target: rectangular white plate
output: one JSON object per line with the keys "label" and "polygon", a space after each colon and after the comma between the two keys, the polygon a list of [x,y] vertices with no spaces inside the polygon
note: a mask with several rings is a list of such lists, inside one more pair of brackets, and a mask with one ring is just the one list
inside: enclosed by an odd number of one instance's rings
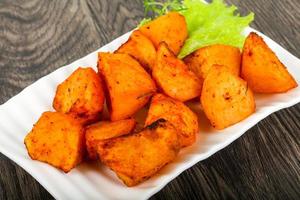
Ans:
{"label": "rectangular white plate", "polygon": [[[199,111],[200,121],[200,131],[197,142],[192,146],[181,151],[177,159],[173,162],[165,167],[155,176],[143,183],[135,187],[129,188],[123,185],[109,169],[97,163],[90,164],[86,163],[80,165],[67,174],[47,164],[41,162],[30,160],[23,142],[25,135],[31,130],[32,126],[38,119],[42,112],[52,109],[52,100],[55,94],[56,86],[66,78],[79,66],[91,66],[96,70],[97,54],[98,51],[113,51],[126,41],[130,33],[127,33],[107,45],[92,53],[66,66],[62,67],[50,74],[40,79],[4,104],[0,106],[0,151],[27,171],[57,199],[146,199],[160,190],[168,183],[178,175],[198,162],[207,158],[228,145],[239,137],[261,120],[270,114],[283,108],[288,107],[300,102],[300,87],[293,89],[287,93],[274,95],[264,95],[256,96],[257,109],[255,113],[245,120],[233,126],[221,131],[214,130],[207,125],[208,123],[203,114],[197,107],[199,105],[190,105]],[[294,76],[298,83],[300,83],[300,60],[288,52],[269,38],[259,33],[276,53],[280,59],[287,67],[290,73]],[[254,29],[249,28],[245,31],[245,35]]]}

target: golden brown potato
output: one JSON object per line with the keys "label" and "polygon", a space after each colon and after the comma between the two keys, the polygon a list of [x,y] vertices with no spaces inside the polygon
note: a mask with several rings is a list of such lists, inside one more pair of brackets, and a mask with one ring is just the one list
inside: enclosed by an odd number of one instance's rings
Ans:
{"label": "golden brown potato", "polygon": [[147,103],[152,95],[156,92],[156,87],[154,82],[150,76],[136,60],[130,56],[126,54],[110,53],[99,53],[99,58],[98,65],[99,71],[104,78],[106,85],[108,96],[107,100],[110,113],[110,117],[112,121],[116,121],[129,118]]}
{"label": "golden brown potato", "polygon": [[242,57],[242,66],[241,75],[248,83],[250,87],[254,92],[261,93],[278,93],[285,92],[293,88],[297,87],[297,83],[277,57],[275,53],[271,50],[260,36],[252,32],[247,38],[244,45]]}
{"label": "golden brown potato", "polygon": [[185,19],[182,15],[176,12],[169,12],[169,13],[160,17],[159,17],[148,23],[139,28],[140,31],[147,37],[152,41],[156,48],[158,48],[158,47],[161,42],[166,42],[172,52],[176,55],[178,54],[186,39],[188,35],[187,27]]}
{"label": "golden brown potato", "polygon": [[226,66],[230,72],[231,71],[234,74],[238,76],[239,76],[240,73],[241,55],[239,48],[227,45],[220,45],[216,44],[218,45],[213,45],[201,48],[185,58],[184,60],[187,65],[196,75],[204,80],[208,73],[210,69],[213,65],[219,65]]}
{"label": "golden brown potato", "polygon": [[156,56],[156,50],[152,42],[138,30],[135,30],[131,35],[128,41],[121,46],[119,48],[116,52],[119,53],[126,53],[130,55],[136,59],[147,71],[149,71],[153,68]]}
{"label": "golden brown potato", "polygon": [[246,118],[250,115],[255,111],[255,102],[253,94],[251,90],[248,86],[246,82],[237,76],[233,75],[226,67],[222,66],[213,66],[207,76],[204,82],[201,97],[201,103],[204,111],[207,117],[210,121],[213,126],[218,129],[223,129],[240,121]]}
{"label": "golden brown potato", "polygon": [[87,152],[88,150],[88,155],[91,160],[96,160],[97,158],[97,152],[96,147],[98,143],[107,139],[109,139],[117,137],[128,134],[134,129],[136,123],[134,119],[126,119],[124,120],[117,121],[113,122],[107,121],[102,121],[91,125],[86,128],[86,135],[85,133]]}
{"label": "golden brown potato", "polygon": [[53,166],[61,169],[65,172],[69,172],[73,168],[82,161],[84,149],[84,131],[79,121],[69,115],[57,112],[44,112],[33,128],[28,134],[25,138],[24,142],[26,146],[29,155],[33,160],[37,160],[48,163]]}
{"label": "golden brown potato", "polygon": [[105,142],[99,144],[98,149],[99,156],[102,162],[114,171],[121,180],[128,186],[134,186],[152,176],[164,166],[175,158],[180,149],[178,141],[177,130],[168,122],[162,119],[161,119],[146,127],[143,131],[134,134],[106,140]]}
{"label": "golden brown potato", "polygon": [[161,118],[166,120],[172,124],[178,131],[179,141],[181,147],[185,147],[193,144],[196,140],[196,135],[199,131],[197,115],[191,110],[183,103],[179,101],[166,96],[162,94],[157,94],[152,97],[150,106],[147,117],[145,123],[146,126]]}
{"label": "golden brown potato", "polygon": [[104,93],[102,83],[100,78],[96,72],[91,68],[78,68],[63,82],[57,87],[56,94],[53,102],[53,106],[56,111],[64,113],[71,114],[78,118],[84,123],[89,123],[94,121],[98,119],[103,108],[104,100]]}
{"label": "golden brown potato", "polygon": [[202,81],[191,71],[188,68],[183,61],[175,57],[175,55],[170,51],[165,43],[161,43],[158,49],[157,54],[156,62],[152,72],[152,75],[158,85],[164,93],[173,98],[182,101],[186,101],[194,98],[200,96],[202,84]]}

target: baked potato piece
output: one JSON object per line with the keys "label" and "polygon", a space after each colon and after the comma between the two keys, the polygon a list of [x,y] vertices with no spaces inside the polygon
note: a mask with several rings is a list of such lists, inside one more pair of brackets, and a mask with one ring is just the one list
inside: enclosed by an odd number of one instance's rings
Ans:
{"label": "baked potato piece", "polygon": [[130,55],[136,59],[147,71],[149,71],[153,68],[156,56],[156,50],[152,42],[138,30],[135,30],[131,35],[128,41],[119,47],[119,49],[115,52],[120,53],[126,53]]}
{"label": "baked potato piece", "polygon": [[170,123],[162,119],[159,119],[140,132],[131,135],[123,136],[117,138],[109,139],[99,144],[97,149],[101,161],[115,172],[120,179],[128,186],[132,186],[136,185],[152,176],[164,166],[175,158],[180,149],[178,140],[177,131]]}
{"label": "baked potato piece", "polygon": [[253,32],[248,35],[248,36],[245,42],[243,50],[242,59],[242,65],[241,74],[242,78],[246,80],[253,91],[259,93],[280,93],[285,92],[298,86],[295,80],[291,75],[286,68],[280,61],[277,57],[275,53],[270,49],[264,41],[262,37]]}
{"label": "baked potato piece", "polygon": [[112,121],[116,121],[129,118],[147,103],[152,95],[156,92],[156,87],[154,82],[150,76],[138,62],[133,58],[127,54],[111,53],[99,53],[98,67],[101,74],[105,82],[107,90],[107,100],[108,106],[110,113],[110,118]]}
{"label": "baked potato piece", "polygon": [[154,45],[157,49],[161,42],[166,42],[172,52],[176,55],[178,54],[186,39],[188,35],[187,26],[185,19],[182,15],[176,12],[169,12],[169,13],[160,17],[159,17],[148,23],[139,28],[140,31],[153,42]]}
{"label": "baked potato piece", "polygon": [[109,139],[117,137],[128,134],[134,129],[136,123],[134,119],[127,119],[118,121],[113,122],[107,121],[102,121],[91,125],[86,128],[86,135],[85,133],[86,144],[88,155],[91,160],[96,160],[97,158],[97,152],[96,147],[98,143],[107,139]]}
{"label": "baked potato piece", "polygon": [[24,142],[26,146],[29,155],[33,160],[37,160],[48,163],[53,166],[63,170],[64,172],[68,172],[78,164],[82,161],[84,149],[85,149],[84,142],[84,131],[81,123],[70,115],[65,114],[57,112],[44,112],[39,119],[32,129],[25,138]]}
{"label": "baked potato piece", "polygon": [[81,67],[76,70],[64,81],[58,85],[53,103],[53,106],[56,111],[68,114],[71,114],[78,118],[84,123],[88,123],[96,121],[99,117],[101,112],[103,109],[104,99],[104,95],[103,86],[100,78],[96,72],[91,68],[81,68]]}
{"label": "baked potato piece", "polygon": [[158,85],[164,93],[173,98],[182,101],[186,101],[194,98],[200,96],[202,84],[202,80],[201,80],[191,71],[187,67],[182,60],[178,59],[168,48],[167,43],[161,43],[158,48],[156,62],[152,72],[152,75]]}
{"label": "baked potato piece", "polygon": [[251,90],[248,86],[246,82],[237,76],[233,75],[226,67],[222,66],[218,66],[214,65],[211,69],[204,81],[203,88],[201,96],[201,103],[204,111],[207,117],[210,121],[213,127],[219,129],[223,129],[240,121],[246,118],[250,115],[255,111],[255,102],[253,94]]}
{"label": "baked potato piece", "polygon": [[161,118],[166,120],[172,124],[178,131],[179,141],[181,147],[191,146],[196,140],[196,135],[199,131],[198,120],[197,115],[188,107],[183,103],[179,101],[166,96],[162,94],[157,94],[152,97],[150,106],[147,117],[145,123],[146,126]]}
{"label": "baked potato piece", "polygon": [[239,48],[232,46],[215,44],[217,45],[212,45],[205,47],[199,49],[190,55],[185,58],[184,61],[191,70],[199,77],[203,79],[206,77],[210,69],[213,65],[219,65],[226,66],[230,72],[231,71],[234,74],[238,76],[240,75],[241,53],[239,49]]}

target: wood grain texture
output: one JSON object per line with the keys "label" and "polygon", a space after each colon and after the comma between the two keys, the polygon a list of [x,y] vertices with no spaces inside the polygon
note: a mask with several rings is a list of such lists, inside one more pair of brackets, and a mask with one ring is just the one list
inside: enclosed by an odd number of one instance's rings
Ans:
{"label": "wood grain texture", "polygon": [[[95,0],[29,0],[25,1],[9,0],[0,0],[0,103],[3,103],[39,78],[66,64],[80,58],[135,27],[143,15],[142,1],[138,0]],[[250,130],[228,147],[184,172],[151,199],[300,199],[300,104],[278,112],[268,117]],[[300,58],[300,0],[283,0],[279,1],[271,0],[229,0],[226,2],[235,4],[245,13],[251,10],[256,13],[256,19],[252,26],[272,38],[296,56]],[[0,199],[52,199],[51,195],[44,189],[27,173],[0,153]]]}

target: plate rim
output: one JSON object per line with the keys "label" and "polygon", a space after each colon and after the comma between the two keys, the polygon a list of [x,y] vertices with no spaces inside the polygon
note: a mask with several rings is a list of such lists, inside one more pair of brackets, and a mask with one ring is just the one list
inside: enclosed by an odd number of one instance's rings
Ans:
{"label": "plate rim", "polygon": [[[173,180],[186,170],[190,168],[199,162],[205,160],[219,151],[225,148],[236,140],[244,134],[250,129],[262,120],[271,114],[292,106],[300,102],[300,95],[299,97],[282,103],[271,108],[257,116],[256,120],[251,121],[244,127],[240,133],[231,138],[225,142],[216,146],[212,150],[208,151],[199,159],[195,158],[179,168],[177,168],[174,172],[167,174],[170,176],[164,180],[157,186],[149,189],[144,192],[142,199],[147,199],[149,198],[158,192]],[[39,82],[48,78],[53,74],[65,70],[68,66],[72,65],[76,62],[94,54],[110,46],[123,38],[128,38],[133,30],[124,34],[113,40],[107,44],[84,56],[78,59],[71,62],[71,63],[58,68],[50,73],[46,75],[41,77],[23,89],[17,94],[9,99],[7,101],[0,105],[0,113],[16,99],[21,96],[26,94],[27,90],[28,90],[34,85],[38,84]],[[44,174],[30,170],[28,166],[21,162],[22,159],[17,159],[18,156],[8,151],[0,145],[0,152],[10,159],[12,161],[22,168],[29,174],[38,182],[56,199],[63,199],[64,195],[63,195],[55,189],[57,187],[52,187],[48,180],[40,177]],[[288,51],[279,44],[267,36],[260,32],[255,29],[250,27],[246,28],[246,32],[254,31],[268,40],[272,41],[281,49],[279,50],[289,54],[290,58],[300,63],[300,59]]]}

